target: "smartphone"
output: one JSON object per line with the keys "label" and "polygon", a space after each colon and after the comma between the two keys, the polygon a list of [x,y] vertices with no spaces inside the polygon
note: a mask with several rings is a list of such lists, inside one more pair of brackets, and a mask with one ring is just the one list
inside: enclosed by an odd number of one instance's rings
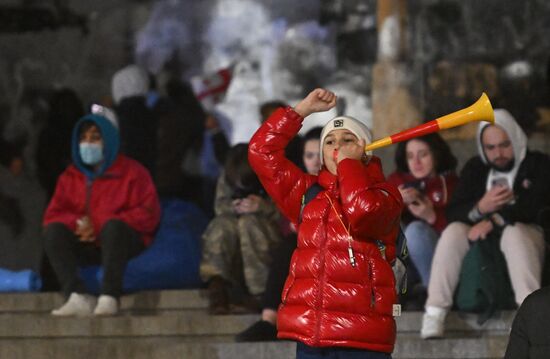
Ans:
{"label": "smartphone", "polygon": [[503,187],[509,187],[507,178],[503,177],[497,177],[492,180],[492,187],[498,186]]}
{"label": "smartphone", "polygon": [[418,181],[413,181],[405,183],[403,186],[403,188],[414,188],[421,192],[423,192],[426,186],[426,185],[425,181],[421,180],[416,180]]}

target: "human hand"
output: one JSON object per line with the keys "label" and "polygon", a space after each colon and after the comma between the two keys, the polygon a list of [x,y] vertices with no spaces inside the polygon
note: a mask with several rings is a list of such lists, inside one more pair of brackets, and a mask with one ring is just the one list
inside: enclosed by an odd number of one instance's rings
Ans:
{"label": "human hand", "polygon": [[403,199],[404,204],[409,205],[414,202],[416,201],[422,196],[420,192],[416,188],[412,187],[407,187],[403,184],[398,187],[398,189],[400,192]]}
{"label": "human hand", "polygon": [[480,222],[471,227],[471,228],[468,233],[468,239],[471,241],[483,240],[486,239],[487,235],[493,230],[493,225],[491,221],[487,220],[484,220]]}
{"label": "human hand", "polygon": [[304,118],[308,116],[313,113],[327,111],[336,106],[337,96],[332,92],[321,88],[317,88],[309,93],[306,97],[297,104],[294,109],[298,114]]}
{"label": "human hand", "polygon": [[514,199],[514,193],[509,187],[505,186],[495,186],[485,193],[477,205],[480,213],[485,214],[494,212],[500,209],[508,203]]}
{"label": "human hand", "polygon": [[92,223],[91,219],[87,216],[85,216],[77,220],[77,225],[75,233],[79,238],[80,242],[93,242],[95,239],[94,229]]}
{"label": "human hand", "polygon": [[433,204],[426,196],[419,195],[416,199],[411,202],[407,207],[413,216],[423,220],[430,224],[434,224],[436,220],[436,214],[434,209]]}
{"label": "human hand", "polygon": [[353,159],[360,160],[365,154],[365,141],[362,139],[357,139],[359,140],[349,142],[345,142],[335,151],[336,159],[337,164],[344,159],[348,158]]}
{"label": "human hand", "polygon": [[236,204],[235,209],[236,213],[241,214],[245,214],[254,213],[258,211],[260,206],[261,201],[263,200],[261,196],[251,194],[245,198],[240,199]]}
{"label": "human hand", "polygon": [[205,121],[205,128],[209,130],[214,130],[218,128],[219,128],[219,123],[215,116],[211,115],[213,114],[208,114]]}

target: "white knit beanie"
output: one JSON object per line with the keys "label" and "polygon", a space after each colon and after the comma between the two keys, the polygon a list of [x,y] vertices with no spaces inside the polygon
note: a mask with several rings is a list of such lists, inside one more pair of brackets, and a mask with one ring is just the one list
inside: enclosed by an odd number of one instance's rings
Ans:
{"label": "white knit beanie", "polygon": [[114,74],[112,81],[112,96],[115,103],[116,104],[120,103],[124,98],[136,96],[143,96],[149,91],[149,77],[146,71],[137,65],[128,65]]}
{"label": "white knit beanie", "polygon": [[[323,128],[321,133],[320,142],[321,165],[323,165],[323,145],[325,138],[331,131],[336,130],[341,130],[345,129],[351,132],[359,139],[363,139],[366,145],[372,143],[372,136],[371,132],[367,126],[358,120],[352,117],[348,116],[338,116],[327,123]],[[366,155],[370,155],[372,151],[368,151]]]}
{"label": "white knit beanie", "polygon": [[116,129],[119,129],[118,118],[115,112],[111,109],[107,107],[97,104],[92,104],[91,108],[91,112],[92,114],[96,114],[104,117],[110,121]]}

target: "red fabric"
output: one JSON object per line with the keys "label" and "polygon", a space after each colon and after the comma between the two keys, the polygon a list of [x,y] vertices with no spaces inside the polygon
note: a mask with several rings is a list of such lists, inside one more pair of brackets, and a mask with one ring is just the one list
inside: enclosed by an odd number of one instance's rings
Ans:
{"label": "red fabric", "polygon": [[96,235],[100,232],[102,227],[108,220],[117,219],[123,221],[140,234],[145,245],[149,245],[152,241],[154,233],[160,218],[160,206],[156,190],[148,171],[138,162],[120,154],[110,168],[101,176],[91,182],[89,196],[89,212],[86,208],[87,190],[87,178],[73,164],[59,177],[54,195],[47,208],[43,221],[44,226],[53,223],[62,223],[72,230],[76,230],[76,220],[87,214],[91,217]]}
{"label": "red fabric", "polygon": [[[299,340],[310,346],[321,347],[333,346],[352,347],[384,352],[393,352],[396,330],[391,307],[396,302],[395,279],[389,262],[395,257],[395,240],[399,224],[399,217],[402,207],[402,199],[396,188],[385,182],[379,159],[375,158],[366,166],[359,161],[348,159],[341,161],[337,168],[338,176],[333,175],[323,168],[318,177],[306,174],[284,157],[284,148],[301,127],[302,118],[290,108],[277,110],[261,127],[252,138],[249,147],[249,161],[267,191],[281,210],[293,223],[297,224],[303,194],[316,181],[324,188],[303,210],[301,222],[298,227],[298,247],[293,254],[289,274],[284,287],[277,325],[279,338]],[[355,267],[351,266],[348,251],[348,226],[352,237],[352,247],[357,263]],[[374,240],[382,240],[386,245],[387,261],[382,256]]]}
{"label": "red fabric", "polygon": [[[430,200],[433,204],[436,215],[436,220],[432,226],[440,234],[446,226],[447,222],[445,211],[458,181],[458,178],[454,172],[448,172],[443,175],[439,175],[428,179],[423,179],[423,192]],[[420,181],[409,173],[395,172],[388,177],[388,182],[397,187],[398,187],[406,183]],[[405,218],[408,216],[413,219],[414,217],[405,206]]]}

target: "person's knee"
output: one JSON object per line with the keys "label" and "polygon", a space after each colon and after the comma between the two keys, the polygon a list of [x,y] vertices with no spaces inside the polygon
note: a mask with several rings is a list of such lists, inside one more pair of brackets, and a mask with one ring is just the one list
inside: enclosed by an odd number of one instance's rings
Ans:
{"label": "person's knee", "polygon": [[516,254],[517,250],[521,248],[523,251],[527,251],[527,253],[541,253],[544,259],[544,253],[545,245],[543,232],[536,229],[526,224],[521,223],[517,223],[513,225],[507,225],[502,232],[500,248],[505,253],[510,252],[510,254]]}
{"label": "person's knee", "polygon": [[422,221],[414,221],[407,225],[407,226],[404,232],[408,242],[410,240],[414,241],[417,239],[425,238],[427,235],[431,230],[431,228],[426,222]]}
{"label": "person's knee", "polygon": [[502,240],[520,240],[526,237],[531,237],[531,232],[529,226],[519,222],[512,225],[507,225],[504,229],[502,233]]}
{"label": "person's knee", "polygon": [[209,222],[208,227],[215,228],[230,228],[235,226],[237,222],[237,218],[235,215],[225,214],[224,215],[220,215],[216,216]]}
{"label": "person's knee", "polygon": [[247,214],[240,216],[238,219],[238,224],[239,228],[247,229],[250,228],[259,226],[259,219],[257,215],[253,214]]}
{"label": "person's knee", "polygon": [[443,231],[436,245],[433,262],[434,261],[446,266],[446,262],[450,260],[455,261],[461,261],[468,251],[470,246],[467,235],[470,227],[465,224],[457,222],[453,222]]}
{"label": "person's knee", "polygon": [[452,222],[445,228],[441,234],[440,241],[441,242],[461,240],[467,241],[468,232],[471,227],[466,224],[459,222]]}
{"label": "person's knee", "polygon": [[237,218],[234,216],[225,215],[221,215],[213,218],[209,223],[202,235],[203,247],[209,247],[213,246],[216,247],[220,245],[228,245],[228,242],[232,242],[236,240],[237,234]]}
{"label": "person's knee", "polygon": [[104,232],[111,232],[124,230],[128,228],[128,225],[122,221],[117,219],[111,219],[107,221],[106,221],[101,230],[102,234]]}
{"label": "person's knee", "polygon": [[54,247],[61,241],[63,241],[69,234],[73,235],[69,228],[65,225],[61,223],[52,223],[45,227],[43,234],[43,238],[46,249]]}
{"label": "person's knee", "polygon": [[102,246],[108,245],[113,242],[119,242],[125,238],[126,238],[125,233],[132,229],[124,222],[120,220],[116,219],[110,219],[104,224],[100,232],[100,239]]}

